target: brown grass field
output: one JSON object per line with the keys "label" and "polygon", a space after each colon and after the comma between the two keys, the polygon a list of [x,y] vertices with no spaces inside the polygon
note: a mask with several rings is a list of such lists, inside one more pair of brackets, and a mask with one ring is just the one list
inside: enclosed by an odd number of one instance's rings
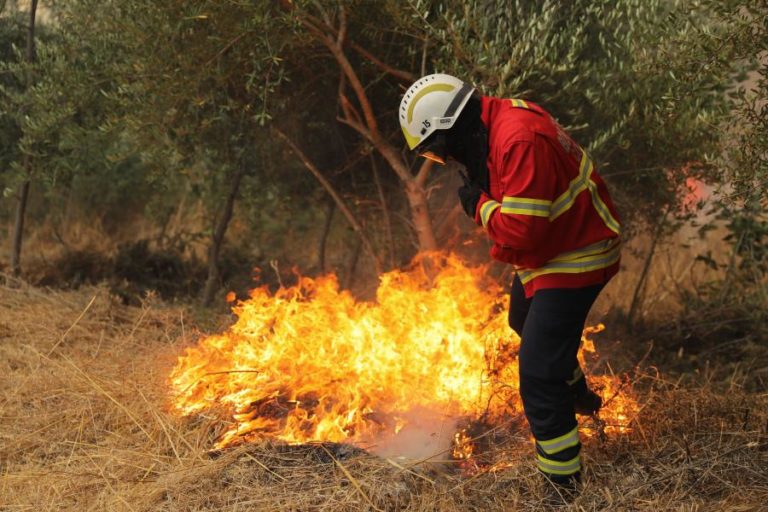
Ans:
{"label": "brown grass field", "polygon": [[[203,510],[310,511],[397,510],[420,511],[501,511],[550,509],[551,489],[541,481],[531,462],[526,431],[510,432],[488,453],[492,460],[510,463],[507,469],[471,475],[463,474],[446,461],[403,465],[359,451],[319,445],[288,447],[266,443],[232,448],[214,456],[208,450],[227,422],[226,417],[178,418],[168,412],[167,376],[179,352],[199,337],[187,309],[147,299],[142,307],[126,307],[100,287],[65,292],[21,286],[0,286],[0,511],[196,511]],[[744,392],[740,373],[725,381],[712,379],[704,372],[684,380],[647,368],[638,370],[633,383],[640,408],[628,435],[588,438],[584,446],[586,468],[583,490],[570,505],[557,506],[559,510],[750,511],[768,510],[768,395]]]}

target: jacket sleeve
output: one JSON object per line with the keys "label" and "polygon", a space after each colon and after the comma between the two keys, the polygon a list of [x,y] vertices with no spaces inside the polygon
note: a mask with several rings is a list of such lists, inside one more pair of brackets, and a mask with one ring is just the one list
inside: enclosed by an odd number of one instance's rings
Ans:
{"label": "jacket sleeve", "polygon": [[538,141],[522,141],[513,143],[505,154],[504,166],[500,173],[500,182],[503,199],[500,203],[483,194],[478,204],[476,212],[476,221],[486,229],[491,239],[497,244],[519,251],[529,251],[536,248],[547,235],[550,224],[549,215],[556,184],[552,166],[551,157],[545,143]]}

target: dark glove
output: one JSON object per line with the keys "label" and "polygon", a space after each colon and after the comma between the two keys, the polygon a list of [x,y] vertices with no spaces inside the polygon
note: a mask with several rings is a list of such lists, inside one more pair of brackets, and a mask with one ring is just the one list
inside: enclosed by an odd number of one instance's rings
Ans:
{"label": "dark glove", "polygon": [[463,186],[458,189],[458,195],[463,208],[467,215],[474,220],[477,206],[483,191],[478,185],[470,182],[466,182]]}
{"label": "dark glove", "polygon": [[601,397],[592,391],[588,389],[586,391],[580,394],[576,395],[574,402],[574,409],[576,414],[583,415],[595,415],[600,409],[602,405],[602,401]]}

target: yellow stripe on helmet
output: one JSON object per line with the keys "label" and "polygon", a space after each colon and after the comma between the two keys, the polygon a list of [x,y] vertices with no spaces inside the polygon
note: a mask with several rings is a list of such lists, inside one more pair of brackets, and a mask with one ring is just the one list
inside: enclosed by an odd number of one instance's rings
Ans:
{"label": "yellow stripe on helmet", "polygon": [[407,130],[405,126],[401,126],[404,135],[407,143],[410,149],[414,149],[421,141],[421,137],[411,135]]}
{"label": "yellow stripe on helmet", "polygon": [[427,94],[437,91],[444,92],[449,92],[455,89],[454,85],[438,83],[427,86],[414,95],[408,107],[407,116],[408,125],[413,121],[413,112],[416,105],[421,98]]}

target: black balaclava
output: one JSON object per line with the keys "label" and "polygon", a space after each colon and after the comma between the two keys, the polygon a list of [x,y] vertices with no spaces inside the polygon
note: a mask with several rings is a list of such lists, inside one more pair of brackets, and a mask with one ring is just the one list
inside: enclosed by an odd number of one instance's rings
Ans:
{"label": "black balaclava", "polygon": [[482,107],[479,93],[474,93],[469,99],[455,123],[446,133],[448,155],[465,166],[470,181],[476,184],[487,193],[489,193],[489,174],[487,166],[488,146],[488,137],[487,130],[482,121],[481,116]]}

